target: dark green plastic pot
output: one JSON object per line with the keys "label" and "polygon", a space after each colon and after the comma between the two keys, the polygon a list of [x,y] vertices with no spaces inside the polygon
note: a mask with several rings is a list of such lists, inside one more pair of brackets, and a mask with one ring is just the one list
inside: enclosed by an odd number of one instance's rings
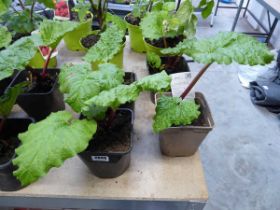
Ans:
{"label": "dark green plastic pot", "polygon": [[[130,24],[130,23],[126,21],[127,26],[129,34],[130,42],[131,49],[136,52],[143,53],[147,52],[146,51],[145,42],[144,44],[143,38],[142,31],[140,27],[140,26]],[[126,19],[127,15],[126,17],[125,15],[125,21]]]}
{"label": "dark green plastic pot", "polygon": [[77,28],[71,32],[67,33],[64,37],[64,41],[66,46],[69,50],[76,51],[85,51],[85,49],[80,43],[81,38],[90,33],[91,32],[92,18],[90,18],[82,24]]}

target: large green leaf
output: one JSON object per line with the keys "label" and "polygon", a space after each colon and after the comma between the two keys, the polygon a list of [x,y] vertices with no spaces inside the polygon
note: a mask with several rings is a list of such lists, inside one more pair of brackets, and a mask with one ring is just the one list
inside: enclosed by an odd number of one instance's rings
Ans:
{"label": "large green leaf", "polygon": [[88,13],[90,9],[91,5],[88,3],[78,3],[80,4],[76,4],[74,8],[72,8],[72,11],[76,11],[78,14],[78,15],[80,22],[84,22],[86,20],[86,16]]}
{"label": "large green leaf", "polygon": [[182,100],[181,98],[177,97],[173,97],[161,96],[157,102],[156,111],[156,115],[154,116],[153,129],[155,132],[159,132],[163,130],[172,126],[182,126],[191,124],[191,123],[199,117],[200,113],[199,109],[199,105],[196,104],[194,100]]}
{"label": "large green leaf", "polygon": [[203,18],[205,19],[211,14],[215,4],[214,0],[201,0],[198,6],[198,9],[199,7],[202,11],[201,13]]}
{"label": "large green leaf", "polygon": [[127,26],[125,20],[116,15],[112,15],[111,13],[107,13],[106,16],[106,21],[107,23],[111,23],[117,26],[120,31],[122,31],[123,35],[124,36],[126,32]]}
{"label": "large green leaf", "polygon": [[148,91],[157,92],[166,91],[170,90],[171,77],[164,71],[161,72],[153,75],[152,75],[145,77],[142,79],[136,82],[136,85],[143,91]]}
{"label": "large green leaf", "polygon": [[244,34],[240,34],[235,32],[222,32],[215,36],[200,40],[185,40],[177,45],[175,48],[170,48],[162,50],[162,53],[167,54],[186,54],[194,59],[195,61],[206,64],[210,63],[215,62],[219,64],[229,64],[235,61],[240,64],[253,65],[264,65],[271,62],[274,58],[273,54],[268,50],[267,46],[263,43],[261,43],[254,38]]}
{"label": "large green leaf", "polygon": [[142,32],[144,37],[154,41],[163,37],[168,37],[172,38],[177,36],[182,35],[186,32],[192,34],[187,34],[187,37],[193,36],[196,28],[196,24],[197,20],[193,13],[194,11],[192,4],[190,0],[187,0],[182,3],[177,12],[169,12],[164,10],[158,11],[154,11],[146,15],[141,22],[141,26]]}
{"label": "large green leaf", "polygon": [[56,1],[52,0],[38,0],[38,2],[44,4],[46,7],[51,8],[55,8],[55,3],[54,2]]}
{"label": "large green leaf", "polygon": [[23,186],[33,183],[48,172],[52,168],[61,166],[65,160],[74,156],[78,153],[81,152],[87,148],[88,144],[96,130],[97,126],[96,122],[92,120],[90,121],[85,119],[81,120],[74,119],[70,113],[65,111],[62,111],[53,113],[44,120],[34,124],[31,124],[26,132],[18,135],[22,145],[16,149],[17,157],[13,160],[13,164],[18,167],[14,174],[15,177],[20,181]]}
{"label": "large green leaf", "polygon": [[0,98],[0,115],[4,117],[7,117],[10,113],[12,109],[14,104],[15,104],[17,98],[20,94],[24,92],[24,86],[25,88],[28,84],[28,82],[22,82],[12,87],[8,88]]}
{"label": "large green leaf", "polygon": [[6,49],[1,51],[0,54],[0,80],[1,80],[12,75],[15,69],[20,70],[26,69],[25,68],[25,67],[29,62],[31,58],[33,58],[37,50],[37,45],[39,41],[33,41],[36,40],[32,38],[36,37],[38,36],[33,36],[29,37],[26,37],[22,38],[6,48]]}
{"label": "large green leaf", "polygon": [[12,36],[11,34],[6,27],[1,26],[0,29],[0,49],[4,47],[7,47],[10,43],[12,40]]}
{"label": "large green leaf", "polygon": [[7,12],[9,8],[12,1],[13,0],[1,0],[0,3],[0,15],[6,12],[6,10]]}
{"label": "large green leaf", "polygon": [[112,64],[99,64],[99,71],[93,71],[90,64],[86,63],[85,64],[69,65],[64,65],[61,70],[59,77],[60,89],[63,93],[67,93],[65,101],[77,112],[80,112],[84,102],[89,99],[98,94],[104,90],[108,90],[124,82],[123,81],[124,71],[123,71]]}
{"label": "large green leaf", "polygon": [[53,44],[55,43],[59,43],[62,38],[63,38],[65,34],[72,31],[80,25],[80,23],[75,22],[71,21],[67,21],[49,20],[45,19],[40,25],[39,30],[43,43],[48,46]]}
{"label": "large green leaf", "polygon": [[113,58],[113,56],[117,54],[120,50],[122,46],[123,42],[123,32],[114,24],[106,28],[106,30],[102,33],[100,38],[98,42],[93,46],[89,49],[87,53],[83,59],[84,60],[90,63],[93,62],[99,61],[103,62],[107,62]]}
{"label": "large green leaf", "polygon": [[84,103],[84,107],[82,109],[83,114],[90,118],[91,117],[97,118],[95,116],[106,116],[104,114],[109,107],[113,109],[117,108],[121,105],[126,103],[134,101],[138,98],[139,94],[143,91],[151,91],[158,92],[170,89],[171,78],[167,75],[165,71],[146,77],[129,85],[120,85],[107,91],[103,91],[98,95],[93,97]]}

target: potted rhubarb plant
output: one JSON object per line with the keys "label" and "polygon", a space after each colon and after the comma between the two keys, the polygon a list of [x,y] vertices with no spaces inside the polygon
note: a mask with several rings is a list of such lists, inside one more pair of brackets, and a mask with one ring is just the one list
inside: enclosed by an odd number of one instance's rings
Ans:
{"label": "potted rhubarb plant", "polygon": [[77,4],[76,4],[74,8],[71,9],[71,21],[75,21],[81,23],[79,27],[64,36],[64,41],[66,46],[69,50],[76,51],[84,51],[84,48],[81,46],[80,41],[85,35],[89,34],[92,30],[93,15],[92,14],[89,10],[90,8],[90,4],[88,3],[83,3],[85,2]]}
{"label": "potted rhubarb plant", "polygon": [[[129,152],[131,148],[132,112],[127,110],[117,110],[119,106],[128,102],[135,101],[142,91],[164,91],[169,89],[171,78],[164,72],[146,77],[129,85],[122,84],[124,72],[110,64],[105,64],[99,65],[100,69],[96,71],[92,71],[90,64],[66,65],[62,68],[60,76],[60,89],[67,94],[66,102],[77,112],[83,113],[80,118],[76,120],[68,111],[61,111],[51,114],[45,119],[29,126],[27,131],[18,135],[21,144],[16,150],[16,157],[13,161],[13,164],[17,169],[12,173],[20,182],[23,187],[36,181],[47,173],[51,168],[61,166],[65,160],[74,156],[79,153],[84,162],[92,169],[95,174],[102,177],[111,177],[120,175],[128,168],[130,157]],[[129,135],[124,138],[127,140],[126,145],[122,148],[129,149],[121,154],[127,157],[120,158],[121,152],[115,152],[113,156],[100,155],[101,147],[97,147],[99,151],[92,147],[95,141],[101,143],[101,139],[110,138],[113,142],[119,135],[123,137],[124,133]],[[36,164],[34,163],[34,159],[27,158],[37,153]],[[112,164],[120,166],[118,170]],[[95,156],[91,160],[88,155]],[[112,173],[106,175],[106,171]],[[103,166],[103,169],[96,169]],[[48,150],[44,150],[47,146]],[[113,171],[110,167],[114,167]],[[111,141],[106,140],[107,143]]]}
{"label": "potted rhubarb plant", "polygon": [[52,55],[55,50],[52,46],[56,46],[66,33],[71,31],[80,25],[78,23],[76,24],[69,21],[64,21],[62,22],[58,21],[44,20],[40,26],[39,30],[39,34],[32,35],[37,37],[36,43],[37,47],[40,46],[49,46],[50,48],[45,62],[43,68],[35,69],[28,67],[23,66],[24,68],[17,75],[12,82],[10,86],[13,86],[24,81],[28,81],[31,83],[26,91],[18,97],[17,102],[22,109],[30,116],[34,118],[37,121],[43,119],[51,113],[56,111],[63,110],[65,107],[63,100],[63,96],[60,92],[58,88],[57,80],[58,80],[59,69],[54,69],[48,68],[49,63]]}
{"label": "potted rhubarb plant", "polygon": [[10,115],[12,109],[17,97],[20,93],[24,91],[24,89],[28,84],[24,82],[19,84],[12,88],[8,88],[0,97],[0,178],[1,176],[0,183],[0,190],[5,191],[12,191],[21,188],[21,184],[13,175],[13,171],[15,168],[12,163],[12,160],[15,156],[15,148],[17,148],[19,144],[19,141],[17,137],[18,134],[27,130],[29,124],[33,122],[32,118],[26,117],[19,117]]}
{"label": "potted rhubarb plant", "polygon": [[3,6],[0,6],[0,18],[3,23],[8,29],[12,34],[13,40],[14,41],[24,36],[28,36],[30,35],[32,31],[36,30],[39,26],[40,22],[43,21],[44,17],[36,13],[35,12],[34,10],[36,3],[40,3],[44,4],[47,8],[54,8],[54,1],[52,0],[36,0],[26,1],[20,0],[18,1],[20,9],[14,7],[11,0],[10,0],[2,2]]}
{"label": "potted rhubarb plant", "polygon": [[[184,72],[189,71],[188,65],[185,60],[183,56],[179,54],[178,55],[174,54],[172,56],[165,54],[160,53],[162,49],[176,46],[179,42],[186,38],[188,39],[192,38],[195,34],[196,30],[197,18],[194,12],[194,8],[190,0],[187,0],[182,3],[178,2],[177,6],[173,8],[176,10],[170,11],[169,9],[163,10],[155,10],[149,13],[143,18],[140,25],[141,27],[147,52],[147,61],[148,69],[151,74],[158,72],[164,69],[169,73],[173,73]],[[202,10],[203,18],[207,18],[211,13],[213,6],[213,1],[201,1],[199,6]],[[157,65],[154,65],[156,60]]]}
{"label": "potted rhubarb plant", "polygon": [[99,63],[112,63],[116,65],[120,68],[124,67],[123,66],[123,51],[125,44],[126,22],[117,16],[107,13],[107,0],[98,0],[97,5],[92,2],[91,5],[91,9],[97,13],[96,17],[98,24],[99,29],[91,32],[86,36],[81,39],[81,44],[85,49],[87,51],[86,55],[83,59],[87,62],[92,64],[93,68],[96,69]]}
{"label": "potted rhubarb plant", "polygon": [[255,39],[246,35],[232,32],[223,32],[214,37],[200,40],[195,39],[189,40],[184,40],[173,48],[168,48],[161,51],[162,54],[185,54],[194,59],[194,61],[205,64],[205,65],[192,80],[179,97],[173,96],[169,93],[157,97],[156,114],[154,118],[153,128],[155,132],[159,132],[160,145],[162,153],[169,156],[189,156],[194,154],[197,150],[200,144],[214,125],[210,110],[205,99],[202,94],[197,92],[194,99],[190,99],[186,98],[196,83],[211,65],[212,63],[225,64],[229,64],[233,62],[246,65],[264,65],[270,63],[274,58],[266,46]]}

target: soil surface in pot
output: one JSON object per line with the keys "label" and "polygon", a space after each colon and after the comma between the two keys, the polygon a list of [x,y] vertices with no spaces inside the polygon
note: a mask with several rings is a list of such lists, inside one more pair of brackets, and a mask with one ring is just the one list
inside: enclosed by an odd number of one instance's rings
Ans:
{"label": "soil surface in pot", "polygon": [[159,71],[165,70],[167,74],[177,73],[184,72],[189,72],[190,70],[187,62],[184,57],[180,56],[168,56],[166,57],[161,57],[161,64],[162,64],[160,69],[158,68],[152,67],[148,62],[147,64],[149,73],[151,74],[155,74],[161,72]]}
{"label": "soil surface in pot", "polygon": [[151,45],[156,47],[161,48],[174,47],[181,41],[185,38],[183,35],[178,35],[180,36],[177,36],[173,38],[166,38],[167,47],[165,47],[164,43],[163,38],[158,39],[156,40],[152,40],[145,38],[145,41]]}
{"label": "soil surface in pot", "polygon": [[95,45],[99,40],[100,39],[100,35],[92,34],[89,35],[81,39],[81,43],[84,47],[88,49]]}
{"label": "soil surface in pot", "polygon": [[131,122],[131,116],[130,112],[121,110],[118,110],[116,113],[115,118],[112,122],[110,126],[108,128],[108,119],[105,120],[99,123],[98,126],[96,134],[95,134],[93,139],[90,143],[87,149],[93,152],[124,152],[128,151],[131,145],[131,131],[132,127]]}
{"label": "soil surface in pot", "polygon": [[29,85],[25,91],[26,94],[26,92],[31,93],[43,93],[51,91],[55,83],[57,75],[53,75],[47,74],[47,76],[46,77],[42,77],[41,74],[41,72],[37,71],[29,71],[29,74],[30,76],[26,78],[26,81],[32,81],[31,85]]}
{"label": "soil surface in pot", "polygon": [[13,158],[15,149],[18,145],[19,140],[15,137],[10,137],[6,139],[5,137],[5,139],[1,137],[0,138],[0,165],[6,163]]}
{"label": "soil surface in pot", "polygon": [[128,14],[125,19],[126,19],[127,22],[133,25],[135,25],[139,26],[140,24],[141,19],[139,17],[135,17],[131,14]]}

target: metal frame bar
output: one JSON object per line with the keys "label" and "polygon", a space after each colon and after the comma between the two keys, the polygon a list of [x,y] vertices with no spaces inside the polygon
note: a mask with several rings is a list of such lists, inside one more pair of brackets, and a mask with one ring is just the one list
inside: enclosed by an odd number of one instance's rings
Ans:
{"label": "metal frame bar", "polygon": [[56,209],[59,208],[73,208],[96,209],[104,209],[127,210],[172,210],[203,210],[206,203],[205,201],[166,201],[128,200],[110,200],[94,199],[72,198],[67,198],[33,197],[25,197],[21,196],[17,197],[6,197],[2,196],[0,199],[0,207],[13,207],[36,208]]}

